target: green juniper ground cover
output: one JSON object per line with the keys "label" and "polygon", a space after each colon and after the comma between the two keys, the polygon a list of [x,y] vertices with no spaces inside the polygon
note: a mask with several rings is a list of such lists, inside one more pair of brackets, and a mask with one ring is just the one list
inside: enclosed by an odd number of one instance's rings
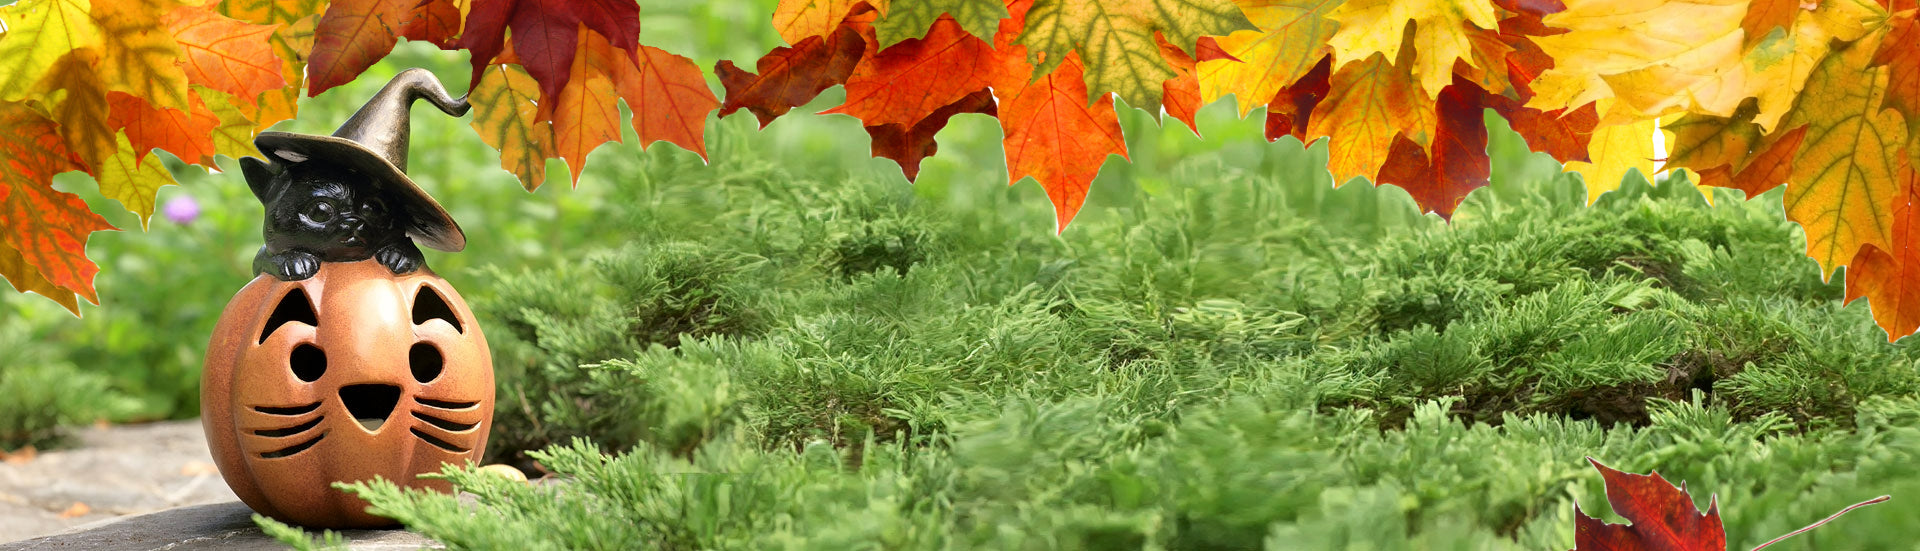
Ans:
{"label": "green juniper ground cover", "polygon": [[[450,474],[478,505],[374,483],[355,488],[384,512],[437,539],[472,548],[802,548],[1539,549],[1571,546],[1573,501],[1604,511],[1600,482],[1582,458],[1589,455],[1634,471],[1653,469],[1720,499],[1732,541],[1747,547],[1874,494],[1920,495],[1920,403],[1912,349],[1887,345],[1860,305],[1841,307],[1838,283],[1823,283],[1778,211],[1726,198],[1710,209],[1687,184],[1632,188],[1585,209],[1578,187],[1511,200],[1481,195],[1450,228],[1423,222],[1379,236],[1348,235],[1291,211],[1273,182],[1220,171],[1191,173],[1191,192],[1079,222],[1063,240],[1022,228],[1044,220],[1044,207],[999,202],[950,209],[895,183],[814,180],[776,172],[714,176],[666,165],[629,190],[631,244],[544,269],[485,271],[478,308],[489,325],[503,381],[492,451],[508,460],[521,453],[570,482],[537,488],[461,471]],[[1791,544],[1820,549],[1890,549],[1920,540],[1920,522],[1900,506],[1866,510]]]}
{"label": "green juniper ground cover", "polygon": [[[912,187],[884,162],[865,159],[864,135],[841,120],[788,119],[762,132],[745,116],[712,124],[712,164],[665,146],[604,149],[577,189],[519,193],[488,152],[453,120],[415,121],[414,173],[470,229],[472,251],[428,258],[473,304],[493,348],[500,396],[488,456],[565,482],[530,486],[458,469],[446,474],[478,500],[401,492],[380,481],[354,487],[384,513],[455,547],[525,549],[1564,549],[1572,546],[1573,508],[1607,512],[1600,478],[1582,458],[1686,482],[1703,508],[1716,495],[1733,545],[1745,549],[1873,495],[1895,496],[1775,549],[1903,549],[1920,542],[1920,518],[1906,502],[1920,498],[1920,350],[1886,343],[1863,303],[1841,306],[1840,276],[1825,283],[1772,195],[1749,203],[1723,191],[1711,207],[1684,180],[1651,187],[1637,177],[1590,208],[1579,182],[1495,131],[1495,186],[1471,196],[1450,225],[1415,214],[1404,192],[1327,182],[1324,146],[1199,141],[1125,110],[1134,163],[1107,167],[1081,217],[1056,237],[1049,205],[1031,183],[1005,189],[976,168],[999,154],[996,127],[959,116]],[[148,233],[102,234],[93,246],[123,249],[100,283],[106,305],[77,320],[37,297],[7,297],[0,325],[0,396],[28,399],[0,402],[0,447],[51,443],[57,424],[195,416],[199,359],[213,315],[243,282],[258,234],[257,203],[230,175],[186,175],[189,192],[207,214],[185,225],[156,220]],[[324,133],[352,107],[324,96],[305,109],[300,131]],[[1202,121],[1210,136],[1259,133],[1259,122],[1209,108]],[[393,66],[465,64],[402,47]],[[339,94],[360,99],[386,78],[376,73]],[[97,200],[87,181],[62,183]]]}

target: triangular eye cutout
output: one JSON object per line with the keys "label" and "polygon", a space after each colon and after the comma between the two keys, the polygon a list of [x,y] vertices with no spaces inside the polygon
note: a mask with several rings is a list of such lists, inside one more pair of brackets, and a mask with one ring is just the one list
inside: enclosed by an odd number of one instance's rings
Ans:
{"label": "triangular eye cutout", "polygon": [[297,321],[314,327],[318,325],[317,317],[307,295],[302,288],[296,286],[283,297],[265,324],[258,338],[261,344],[278,328],[287,323]]}
{"label": "triangular eye cutout", "polygon": [[417,292],[412,311],[412,317],[414,325],[420,325],[431,319],[442,319],[454,327],[457,332],[464,333],[464,328],[450,306],[440,294],[427,285],[422,285]]}

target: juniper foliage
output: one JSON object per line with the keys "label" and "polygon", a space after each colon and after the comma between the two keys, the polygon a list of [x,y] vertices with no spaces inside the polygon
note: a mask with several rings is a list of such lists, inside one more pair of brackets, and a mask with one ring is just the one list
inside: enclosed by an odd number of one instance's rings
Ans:
{"label": "juniper foliage", "polygon": [[[555,475],[559,483],[527,486],[456,468],[441,473],[478,501],[405,491],[380,480],[348,486],[385,514],[455,547],[546,549],[1136,549],[1532,549],[1572,545],[1572,510],[1609,511],[1587,455],[1630,471],[1654,470],[1719,498],[1732,543],[1748,547],[1875,494],[1920,495],[1920,382],[1911,345],[1887,345],[1862,304],[1840,305],[1840,280],[1822,281],[1795,229],[1764,199],[1747,202],[1723,193],[1711,207],[1683,180],[1632,183],[1589,208],[1573,179],[1472,195],[1450,224],[1398,213],[1342,226],[1301,214],[1354,195],[1299,200],[1294,184],[1197,161],[1177,168],[1191,188],[1085,213],[1064,236],[1027,231],[1051,214],[1014,192],[994,193],[783,173],[721,146],[716,170],[685,170],[670,156],[624,161],[627,245],[540,270],[489,273],[475,304],[494,343],[501,387],[491,455]],[[1920,522],[1892,507],[1864,510],[1783,548],[1866,549],[1909,544],[1920,536]]]}

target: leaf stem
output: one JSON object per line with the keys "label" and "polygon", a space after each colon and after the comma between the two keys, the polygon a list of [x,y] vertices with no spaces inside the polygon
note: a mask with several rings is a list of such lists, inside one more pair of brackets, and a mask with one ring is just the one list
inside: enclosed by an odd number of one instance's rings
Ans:
{"label": "leaf stem", "polygon": [[1806,532],[1825,524],[1857,508],[1890,500],[1890,496],[1884,495],[1849,506],[1815,523],[1790,533],[1775,538],[1756,547],[1751,551],[1758,551],[1795,535]]}

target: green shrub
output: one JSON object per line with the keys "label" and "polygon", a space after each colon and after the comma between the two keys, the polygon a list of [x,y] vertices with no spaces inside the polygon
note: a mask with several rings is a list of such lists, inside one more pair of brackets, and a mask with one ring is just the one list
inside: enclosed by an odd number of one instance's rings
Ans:
{"label": "green shrub", "polygon": [[83,371],[71,364],[59,362],[50,347],[34,341],[20,323],[0,321],[0,349],[8,352],[0,357],[0,396],[10,397],[0,403],[0,450],[10,450],[30,445],[44,447],[59,441],[61,427],[123,416],[140,407],[138,402],[112,389],[111,380],[102,373]]}

